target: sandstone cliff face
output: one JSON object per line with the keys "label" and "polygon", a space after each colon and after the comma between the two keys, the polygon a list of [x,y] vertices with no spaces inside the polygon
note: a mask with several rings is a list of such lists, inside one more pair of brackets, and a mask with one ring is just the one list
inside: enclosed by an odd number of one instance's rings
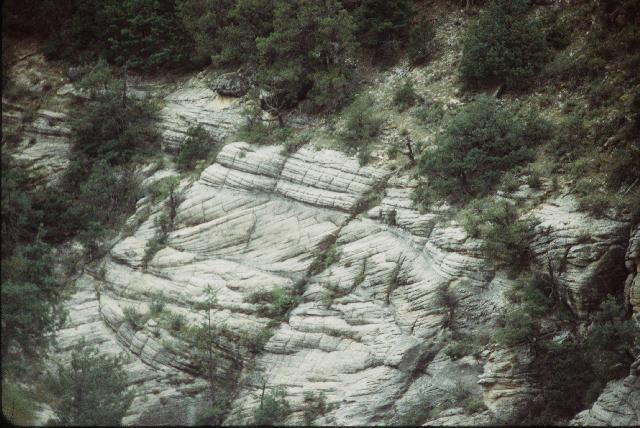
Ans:
{"label": "sandstone cliff face", "polygon": [[[480,241],[470,238],[456,223],[439,221],[437,212],[419,213],[409,196],[416,183],[408,173],[378,166],[360,167],[356,160],[336,151],[306,146],[286,156],[280,146],[255,146],[240,142],[226,145],[216,159],[194,182],[184,179],[180,184],[181,201],[166,245],[144,266],[145,247],[158,231],[155,221],[169,202],[139,201],[130,236],[119,236],[98,270],[82,272],[67,303],[70,319],[58,333],[58,351],[52,358],[64,360],[80,336],[107,353],[126,351],[130,358],[127,368],[136,397],[123,423],[128,424],[193,424],[210,399],[200,353],[186,342],[179,332],[154,316],[138,329],[125,320],[127,307],[146,313],[153,299],[162,293],[167,311],[185,316],[186,325],[197,325],[205,319],[205,310],[198,308],[209,285],[216,293],[216,304],[210,313],[217,327],[215,384],[232,395],[226,424],[250,423],[262,389],[284,385],[292,410],[287,422],[301,423],[305,392],[325,392],[330,407],[315,423],[337,425],[399,423],[401,415],[429,405],[438,405],[460,391],[487,407],[469,415],[460,406],[430,414],[427,425],[487,424],[513,421],[539,392],[530,366],[534,357],[527,347],[505,349],[481,340],[477,353],[454,360],[442,350],[450,342],[452,328],[474,337],[490,336],[496,328],[496,319],[510,304],[504,295],[513,281],[482,256]],[[592,218],[577,211],[571,195],[542,195],[543,202],[529,209],[539,221],[532,247],[540,268],[550,270],[559,281],[561,294],[578,317],[586,319],[607,292],[626,278],[625,294],[637,317],[640,312],[640,228],[621,221]],[[189,126],[200,122],[222,139],[240,123],[242,100],[217,96],[206,73],[170,85],[159,82],[131,82],[131,91],[156,97],[164,103],[161,113],[165,149],[179,147]],[[23,129],[25,137],[12,151],[31,168],[44,176],[61,172],[68,161],[69,134],[65,112],[73,90],[61,74],[56,109],[39,108],[35,120]],[[640,420],[637,366],[627,379],[611,382],[592,408],[577,415],[574,424],[637,424]],[[299,298],[284,318],[268,316],[253,296],[279,288]],[[3,123],[19,125],[22,107],[3,99]],[[176,172],[163,170],[146,177],[146,184]],[[458,304],[448,305],[442,294],[450,295]]]}
{"label": "sandstone cliff face", "polygon": [[[81,335],[89,336],[107,351],[125,349],[134,357],[129,369],[138,394],[124,423],[193,423],[197,411],[207,404],[207,386],[198,371],[197,352],[186,347],[178,336],[152,319],[138,332],[124,318],[124,309],[133,306],[146,313],[153,295],[162,292],[171,311],[183,314],[191,325],[204,320],[204,312],[193,308],[205,299],[205,288],[211,285],[218,295],[212,318],[223,328],[215,343],[218,353],[216,380],[235,394],[226,423],[250,423],[262,387],[285,386],[293,411],[287,422],[301,422],[305,392],[324,392],[333,408],[316,422],[340,425],[393,423],[399,415],[426,401],[435,404],[445,401],[456,387],[484,402],[488,410],[472,416],[453,409],[436,416],[435,425],[513,420],[538,391],[529,368],[533,358],[528,349],[502,349],[486,344],[477,355],[454,360],[443,353],[452,323],[470,335],[491,334],[497,316],[508,304],[503,295],[512,281],[482,258],[478,240],[470,239],[459,226],[434,222],[434,214],[422,214],[412,208],[409,193],[412,183],[408,176],[372,167],[360,168],[355,160],[335,151],[302,148],[290,156],[282,156],[280,147],[235,143],[225,146],[214,163],[192,184],[186,183],[168,244],[142,269],[145,244],[155,233],[154,219],[161,211],[162,203],[152,207],[150,217],[130,236],[119,240],[104,263],[105,277],[85,275],[77,282],[78,291],[69,303],[73,321],[59,336],[61,348],[66,350]],[[560,273],[565,296],[578,295],[577,313],[602,296],[571,286],[592,283],[595,276],[611,270],[609,258],[624,263],[623,257],[613,257],[625,243],[626,224],[594,219],[575,213],[565,199],[546,203],[533,212],[542,221],[534,246],[538,255],[562,250],[570,267]],[[261,313],[258,305],[250,302],[251,294],[277,288],[302,296],[285,321],[273,320]],[[313,273],[310,268],[333,244],[336,256],[333,263]],[[452,313],[437,295],[446,289],[460,302]],[[381,192],[382,202],[366,211],[362,203],[373,192]],[[268,330],[272,335],[262,349],[253,349],[260,333]],[[395,210],[395,225],[387,224],[391,210]],[[588,238],[591,250],[581,241]]]}

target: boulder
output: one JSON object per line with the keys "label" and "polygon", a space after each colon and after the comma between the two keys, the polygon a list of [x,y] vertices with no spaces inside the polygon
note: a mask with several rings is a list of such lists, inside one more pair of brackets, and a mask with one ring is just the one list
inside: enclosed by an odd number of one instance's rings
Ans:
{"label": "boulder", "polygon": [[249,88],[249,82],[247,78],[241,74],[236,72],[228,72],[220,75],[213,80],[212,85],[212,89],[218,93],[219,95],[231,97],[240,97],[246,94]]}

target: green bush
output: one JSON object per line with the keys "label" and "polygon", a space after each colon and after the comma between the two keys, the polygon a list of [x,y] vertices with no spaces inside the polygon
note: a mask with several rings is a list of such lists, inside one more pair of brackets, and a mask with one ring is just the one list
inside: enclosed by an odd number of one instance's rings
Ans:
{"label": "green bush", "polygon": [[464,400],[463,400],[461,404],[465,413],[468,415],[479,413],[487,410],[487,407],[482,399],[478,397],[470,397]]}
{"label": "green bush", "polygon": [[432,22],[423,17],[422,19],[412,25],[409,31],[409,36],[407,48],[407,53],[411,61],[415,64],[421,63],[429,59],[434,53],[436,47],[435,42],[435,31]]}
{"label": "green bush", "polygon": [[541,288],[544,284],[536,277],[522,277],[515,282],[513,287],[506,295],[513,304],[504,317],[499,320],[499,327],[494,335],[494,339],[499,343],[506,347],[516,346],[523,343],[535,343],[540,332],[542,319],[548,313],[551,308],[551,301],[546,295]]}
{"label": "green bush", "polygon": [[286,390],[282,387],[276,387],[262,397],[259,407],[254,411],[254,423],[257,425],[282,425],[290,412],[290,406],[286,398]]}
{"label": "green bush", "polygon": [[202,125],[191,126],[187,131],[187,137],[185,141],[180,147],[179,152],[175,159],[178,169],[184,171],[193,170],[197,161],[207,159],[213,152],[217,151],[217,146],[215,141],[210,134],[206,131]]}
{"label": "green bush", "polygon": [[632,319],[626,319],[622,316],[624,309],[614,298],[610,297],[603,301],[598,312],[594,313],[587,337],[569,336],[562,341],[550,340],[539,340],[535,366],[540,376],[542,400],[530,409],[527,417],[523,422],[527,424],[554,424],[568,420],[581,410],[590,407],[597,398],[608,381],[626,376],[633,359],[631,350],[640,338],[640,330]]}
{"label": "green bush", "polygon": [[133,306],[127,306],[123,311],[126,322],[134,328],[134,330],[141,330],[149,319],[150,315],[147,313],[143,313],[141,312]]}
{"label": "green bush", "polygon": [[159,251],[166,247],[166,235],[159,231],[155,236],[148,241],[145,247],[145,252],[143,257],[141,261],[143,269],[147,269],[148,264]]}
{"label": "green bush", "polygon": [[311,391],[304,391],[304,404],[303,417],[304,425],[308,426],[312,424],[315,419],[324,415],[327,411],[329,407],[326,401],[326,396],[324,392],[321,392],[317,394]]}
{"label": "green bush", "polygon": [[[341,2],[334,0],[319,2],[311,0],[301,0],[296,2],[274,1],[273,18],[273,28],[270,34],[255,39],[260,61],[258,76],[259,85],[269,91],[272,96],[263,98],[262,103],[277,113],[290,107],[305,98],[309,101],[307,106],[313,110],[335,110],[341,106],[350,92],[354,75],[353,70],[349,63],[356,53],[357,47],[354,37],[355,25],[351,16],[343,8]],[[314,37],[300,37],[300,34],[310,34]]]}
{"label": "green bush", "polygon": [[47,385],[53,401],[52,405],[57,418],[49,423],[54,425],[75,426],[106,425],[119,426],[134,397],[134,392],[127,388],[127,373],[123,367],[126,361],[124,355],[112,356],[101,355],[96,348],[87,346],[83,339],[72,352],[70,364],[66,366],[59,366],[57,373],[48,376]]}
{"label": "green bush", "polygon": [[151,298],[150,307],[150,313],[152,316],[156,316],[161,314],[164,308],[165,304],[165,300],[164,296],[161,292],[156,294]]}
{"label": "green bush", "polygon": [[472,354],[474,350],[472,344],[465,341],[458,341],[454,340],[447,344],[443,350],[444,353],[453,360],[456,360],[468,355]]}
{"label": "green bush", "polygon": [[466,106],[451,119],[445,129],[436,136],[436,149],[425,151],[421,157],[418,168],[420,173],[429,177],[430,181],[429,186],[435,195],[453,202],[462,202],[474,197],[486,194],[493,190],[504,172],[533,158],[533,148],[545,134],[530,118],[523,120],[507,109],[500,107],[494,99],[486,96],[480,96],[477,100]]}
{"label": "green bush", "polygon": [[414,88],[413,82],[409,79],[405,79],[403,83],[399,84],[394,90],[392,102],[401,112],[411,107],[416,104],[420,97],[419,97]]}
{"label": "green bush", "polygon": [[383,122],[382,118],[376,113],[373,100],[367,96],[360,96],[344,110],[345,122],[345,127],[340,136],[347,150],[352,153],[357,153],[360,160],[361,165],[366,164],[368,158],[369,146],[374,139],[380,134]]}
{"label": "green bush", "polygon": [[1,313],[2,323],[2,357],[4,362],[12,346],[17,346],[27,357],[37,357],[43,351],[53,338],[51,334],[61,326],[65,319],[65,312],[61,306],[61,289],[55,278],[53,269],[54,263],[50,247],[42,242],[37,234],[31,244],[21,244],[12,250],[11,254],[3,255],[1,262],[0,276],[2,284],[0,288],[2,309]]}
{"label": "green bush", "polygon": [[180,313],[176,313],[164,308],[160,315],[160,323],[170,330],[174,332],[181,332],[186,325],[187,321],[185,316]]}
{"label": "green bush", "polygon": [[538,21],[529,17],[529,0],[492,0],[481,13],[477,21],[471,25],[464,38],[462,56],[460,64],[460,72],[463,79],[469,85],[478,86],[486,82],[495,81],[504,82],[508,88],[521,88],[527,85],[531,79],[542,67],[546,59],[547,51],[544,36]]}
{"label": "green bush", "polygon": [[379,58],[385,61],[395,58],[401,46],[400,42],[405,40],[409,29],[412,12],[412,2],[408,0],[363,0],[354,13],[357,21],[359,38],[363,46],[377,50]]}
{"label": "green bush", "polygon": [[319,273],[326,269],[330,266],[338,261],[340,257],[335,244],[335,237],[333,242],[328,245],[319,256],[312,263],[309,268],[309,273],[312,275]]}
{"label": "green bush", "polygon": [[273,318],[279,319],[284,317],[291,308],[297,303],[297,299],[285,290],[279,287],[274,287],[271,291],[261,290],[253,293],[246,298],[247,303],[261,304],[258,311],[263,315]]}
{"label": "green bush", "polygon": [[527,268],[531,258],[529,244],[533,236],[533,230],[536,222],[530,218],[520,220],[518,211],[512,204],[506,201],[493,201],[489,199],[474,200],[461,214],[461,221],[464,228],[471,237],[483,239],[483,249],[488,260],[495,260],[497,264],[506,266],[514,272],[520,271]]}
{"label": "green bush", "polygon": [[[140,154],[150,154],[159,146],[159,134],[155,126],[158,108],[147,99],[141,99],[127,96],[125,83],[112,77],[109,68],[100,62],[79,85],[90,91],[90,99],[76,106],[70,115],[71,121],[74,158],[92,162],[103,159],[114,165],[127,163]],[[72,181],[85,177],[69,177]]]}

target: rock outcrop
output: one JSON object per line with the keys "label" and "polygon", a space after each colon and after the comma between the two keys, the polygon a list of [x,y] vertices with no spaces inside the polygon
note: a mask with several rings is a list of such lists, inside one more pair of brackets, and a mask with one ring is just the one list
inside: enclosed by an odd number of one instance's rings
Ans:
{"label": "rock outcrop", "polygon": [[[200,352],[188,346],[180,332],[156,316],[134,329],[125,313],[130,306],[145,314],[154,296],[163,295],[167,312],[184,316],[186,325],[199,325],[207,313],[201,309],[207,286],[216,292],[216,303],[210,314],[217,327],[215,384],[233,395],[226,424],[250,424],[262,390],[284,385],[292,411],[286,422],[301,423],[305,406],[305,392],[324,393],[330,406],[315,422],[340,425],[398,423],[401,415],[427,404],[439,407],[423,422],[433,424],[508,422],[519,418],[538,391],[530,369],[533,357],[528,347],[503,349],[479,339],[475,354],[454,360],[443,350],[457,331],[478,338],[490,336],[496,327],[496,316],[510,304],[503,294],[513,282],[484,259],[479,240],[469,238],[457,224],[437,222],[435,213],[419,213],[408,198],[413,182],[405,175],[371,167],[359,167],[355,160],[335,151],[303,148],[288,156],[278,147],[236,143],[225,146],[214,162],[193,185],[183,181],[182,198],[166,245],[143,266],[147,243],[156,233],[156,221],[168,202],[140,201],[138,215],[148,209],[150,214],[130,237],[124,237],[113,247],[103,266],[104,277],[83,275],[70,307],[84,309],[59,336],[64,350],[83,334],[112,352],[115,341],[133,357],[131,370],[138,394],[124,422],[131,424],[164,422],[191,423],[209,401]],[[575,227],[565,199],[544,204],[534,212],[541,221],[533,247],[540,258],[545,252],[561,252],[567,267],[558,273],[578,314],[592,303],[578,299],[595,276],[624,261],[624,248],[618,257],[627,229],[624,223],[580,217],[583,226]],[[275,288],[298,297],[283,318],[267,313],[254,296],[270,294]],[[456,392],[483,404],[469,414],[448,404]],[[591,251],[584,245],[588,233]]]}
{"label": "rock outcrop", "polygon": [[590,409],[581,412],[571,421],[571,425],[578,426],[637,426],[640,419],[640,357],[631,367],[629,376],[625,379],[610,381],[597,400]]}
{"label": "rock outcrop", "polygon": [[625,222],[606,219],[596,219],[578,210],[576,200],[568,194],[543,203],[531,213],[540,221],[536,228],[536,237],[532,244],[532,249],[542,270],[546,273],[550,273],[559,284],[562,297],[577,316],[584,319],[597,309],[604,296],[622,292],[621,288],[628,273],[624,263],[629,237],[629,225]]}

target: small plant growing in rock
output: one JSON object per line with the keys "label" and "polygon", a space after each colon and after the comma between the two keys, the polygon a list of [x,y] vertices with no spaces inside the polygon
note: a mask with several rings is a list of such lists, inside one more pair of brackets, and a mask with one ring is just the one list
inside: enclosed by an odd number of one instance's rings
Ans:
{"label": "small plant growing in rock", "polygon": [[443,320],[443,327],[452,327],[454,320],[455,316],[455,312],[458,306],[459,302],[457,297],[449,288],[446,283],[437,289],[435,296],[435,304],[445,309],[445,316]]}
{"label": "small plant growing in rock", "polygon": [[488,259],[496,260],[498,264],[506,266],[514,273],[520,272],[528,267],[531,258],[529,243],[533,237],[533,233],[536,222],[532,219],[520,219],[518,211],[515,206],[506,201],[494,201],[490,199],[474,200],[461,214],[461,222],[466,232],[472,237],[484,240],[483,249]]}
{"label": "small plant growing in rock", "polygon": [[267,394],[263,389],[260,399],[260,403],[254,414],[254,423],[257,425],[282,425],[290,412],[290,406],[286,398],[287,393],[285,387],[275,387]]}
{"label": "small plant growing in rock", "polygon": [[152,316],[158,316],[163,311],[165,304],[165,299],[163,294],[161,293],[157,293],[152,297],[150,305],[150,312]]}
{"label": "small plant growing in rock", "polygon": [[482,412],[487,409],[487,407],[482,399],[478,397],[468,397],[467,399],[463,400],[461,404],[464,411],[467,415],[470,415]]}
{"label": "small plant growing in rock", "polygon": [[182,331],[186,324],[186,318],[183,314],[174,312],[170,310],[165,307],[160,314],[160,324],[166,327],[170,330],[177,333]]}
{"label": "small plant growing in rock", "polygon": [[368,258],[365,258],[362,263],[361,268],[357,276],[355,277],[353,287],[354,285],[354,288],[362,284],[366,278],[367,264],[367,262]]}
{"label": "small plant growing in rock", "polygon": [[312,391],[305,391],[303,402],[304,400],[303,420],[305,425],[311,425],[315,419],[325,414],[331,407],[326,401],[326,396],[324,392],[316,393]]}
{"label": "small plant growing in rock", "polygon": [[187,131],[187,138],[180,147],[179,152],[175,159],[176,164],[179,170],[188,171],[194,169],[197,161],[206,159],[210,154],[218,149],[218,145],[212,136],[206,130],[202,125],[198,124],[199,125],[190,127]]}
{"label": "small plant growing in rock", "polygon": [[141,330],[149,319],[149,314],[143,313],[133,306],[127,306],[123,311],[126,322],[134,328],[134,330]]}

